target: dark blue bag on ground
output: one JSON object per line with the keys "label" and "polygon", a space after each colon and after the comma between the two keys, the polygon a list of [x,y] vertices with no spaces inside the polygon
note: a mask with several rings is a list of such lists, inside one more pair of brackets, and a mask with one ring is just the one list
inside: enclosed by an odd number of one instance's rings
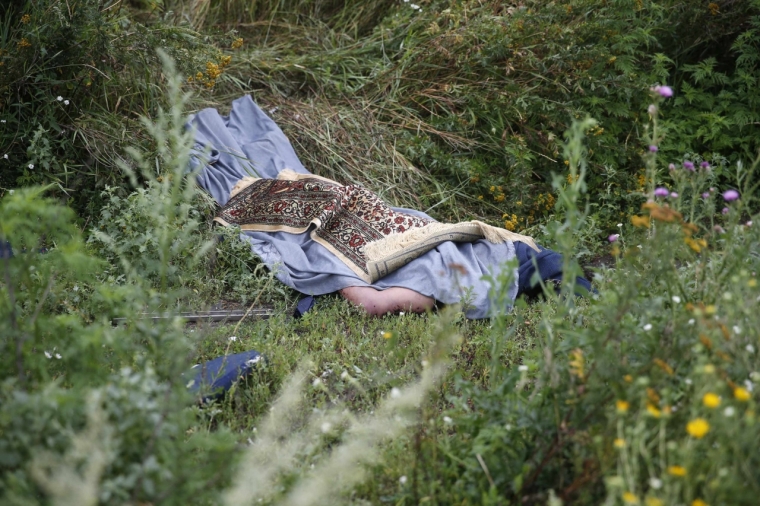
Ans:
{"label": "dark blue bag on ground", "polygon": [[194,395],[199,396],[203,402],[221,397],[226,392],[239,380],[250,374],[262,359],[261,353],[251,350],[242,353],[227,355],[196,365],[189,371],[183,375],[187,382],[187,387]]}

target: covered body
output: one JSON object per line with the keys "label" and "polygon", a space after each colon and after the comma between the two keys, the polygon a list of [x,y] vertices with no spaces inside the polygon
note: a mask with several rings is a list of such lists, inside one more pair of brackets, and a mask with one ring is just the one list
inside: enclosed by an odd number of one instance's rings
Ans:
{"label": "covered body", "polygon": [[[469,243],[445,242],[371,284],[361,278],[324,246],[313,240],[308,231],[303,233],[244,231],[240,237],[251,244],[252,249],[283,283],[304,294],[319,295],[330,293],[352,286],[370,286],[379,290],[395,287],[407,288],[446,304],[467,302],[466,317],[475,319],[489,317],[491,309],[491,279],[499,278],[508,261],[515,258],[515,246],[511,241],[495,244],[482,240]],[[199,169],[197,178],[199,185],[209,192],[220,205],[225,205],[235,184],[243,178],[249,176],[273,179],[286,168],[301,174],[308,174],[283,132],[247,95],[234,101],[229,116],[222,116],[214,109],[206,109],[191,117],[188,124],[195,129],[196,144],[191,169]],[[506,287],[506,300],[511,301],[516,297],[518,289],[517,269],[513,266],[510,286]],[[413,209],[393,208],[401,212],[432,220],[427,214]]]}

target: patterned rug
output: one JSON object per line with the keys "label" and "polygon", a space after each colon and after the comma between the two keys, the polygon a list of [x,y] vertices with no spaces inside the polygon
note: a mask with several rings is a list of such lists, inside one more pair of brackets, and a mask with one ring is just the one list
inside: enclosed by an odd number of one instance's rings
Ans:
{"label": "patterned rug", "polygon": [[361,278],[370,283],[407,263],[445,241],[469,242],[484,238],[496,243],[508,240],[520,240],[535,246],[531,238],[474,221],[460,224],[448,225],[393,210],[374,193],[359,185],[343,185],[322,177],[285,170],[275,179],[248,178],[235,187],[229,200],[213,220],[225,226],[236,225],[245,231],[282,231],[295,234],[304,232],[312,228],[311,237],[336,255]]}

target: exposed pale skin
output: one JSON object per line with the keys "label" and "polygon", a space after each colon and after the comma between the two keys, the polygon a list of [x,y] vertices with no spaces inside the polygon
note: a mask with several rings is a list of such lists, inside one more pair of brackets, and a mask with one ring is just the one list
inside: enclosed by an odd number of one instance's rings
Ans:
{"label": "exposed pale skin", "polygon": [[433,308],[435,304],[434,299],[407,288],[395,287],[380,291],[370,287],[353,286],[340,290],[340,294],[351,303],[364,309],[371,316],[381,316],[388,313],[396,313],[402,311],[421,313]]}

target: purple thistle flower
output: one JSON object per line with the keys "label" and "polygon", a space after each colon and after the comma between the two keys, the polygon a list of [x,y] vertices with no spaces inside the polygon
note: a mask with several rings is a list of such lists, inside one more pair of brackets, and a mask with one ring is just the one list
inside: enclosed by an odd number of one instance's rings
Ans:
{"label": "purple thistle flower", "polygon": [[671,198],[678,198],[679,194],[676,192],[671,192],[670,195]]}
{"label": "purple thistle flower", "polygon": [[656,153],[658,151],[658,147],[655,145],[650,145],[649,147],[649,151],[653,153]]}
{"label": "purple thistle flower", "polygon": [[674,171],[676,168],[675,164],[671,163],[668,166],[668,167],[670,171]]}
{"label": "purple thistle flower", "polygon": [[703,194],[701,195],[703,199],[708,199],[710,197],[710,193],[708,192],[703,192],[705,193],[701,193]]}
{"label": "purple thistle flower", "polygon": [[662,187],[659,187],[655,189],[654,194],[656,197],[667,197],[670,193],[666,188]]}
{"label": "purple thistle flower", "polygon": [[725,201],[730,202],[738,199],[739,198],[739,194],[737,191],[732,189],[733,190],[728,190],[722,194]]}
{"label": "purple thistle flower", "polygon": [[619,234],[613,234],[608,237],[608,241],[611,243],[613,243],[617,241],[619,237]]}
{"label": "purple thistle flower", "polygon": [[728,207],[724,207],[722,210],[722,214],[726,215],[727,214],[729,213],[729,209]]}
{"label": "purple thistle flower", "polygon": [[704,161],[700,163],[700,167],[703,169],[709,169],[710,167],[710,163],[706,161]]}
{"label": "purple thistle flower", "polygon": [[684,161],[683,163],[683,167],[688,170],[693,171],[694,171],[694,165],[692,162],[688,161]]}
{"label": "purple thistle flower", "polygon": [[664,98],[669,98],[673,96],[673,91],[671,87],[667,86],[659,86],[659,85],[654,88],[654,91]]}

